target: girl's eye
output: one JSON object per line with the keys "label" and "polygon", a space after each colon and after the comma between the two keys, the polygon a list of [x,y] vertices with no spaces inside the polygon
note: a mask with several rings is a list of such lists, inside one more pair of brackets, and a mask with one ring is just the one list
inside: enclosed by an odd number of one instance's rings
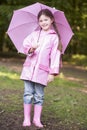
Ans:
{"label": "girl's eye", "polygon": [[40,23],[46,21],[48,21],[48,19],[43,19],[45,20],[39,20]]}
{"label": "girl's eye", "polygon": [[39,22],[42,22],[42,20],[39,20]]}
{"label": "girl's eye", "polygon": [[43,20],[46,21],[48,21],[48,19]]}

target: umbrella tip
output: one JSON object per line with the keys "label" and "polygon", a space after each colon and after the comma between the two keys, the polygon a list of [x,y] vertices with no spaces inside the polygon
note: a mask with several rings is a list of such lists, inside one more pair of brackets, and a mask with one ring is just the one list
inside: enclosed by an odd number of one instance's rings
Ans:
{"label": "umbrella tip", "polygon": [[54,6],[53,9],[56,9]]}
{"label": "umbrella tip", "polygon": [[5,34],[8,34],[6,30]]}

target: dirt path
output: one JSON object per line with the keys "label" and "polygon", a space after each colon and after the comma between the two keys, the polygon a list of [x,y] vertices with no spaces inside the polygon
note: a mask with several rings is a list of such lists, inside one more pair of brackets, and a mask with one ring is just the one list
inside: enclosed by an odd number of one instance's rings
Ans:
{"label": "dirt path", "polygon": [[[79,82],[85,85],[86,88],[87,86],[87,70],[86,70],[83,68],[78,66],[70,65],[66,63],[63,63],[63,68],[61,69],[61,73],[63,73],[64,77],[70,80]],[[4,66],[12,70],[19,72],[21,72],[23,63],[24,61],[24,59],[8,58],[10,59],[5,58],[7,59],[3,58],[0,58],[0,66]]]}
{"label": "dirt path", "polygon": [[66,78],[70,80],[79,82],[85,86],[86,88],[87,86],[87,70],[86,70],[82,67],[77,66],[73,65],[66,64],[64,63],[62,70],[61,70]]}

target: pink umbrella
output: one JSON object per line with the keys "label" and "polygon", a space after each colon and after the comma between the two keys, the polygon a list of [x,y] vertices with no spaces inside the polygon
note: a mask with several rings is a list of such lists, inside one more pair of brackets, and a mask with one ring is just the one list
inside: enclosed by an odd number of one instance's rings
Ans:
{"label": "pink umbrella", "polygon": [[67,20],[64,14],[64,12],[57,10],[53,8],[47,6],[43,4],[37,2],[37,3],[31,5],[21,9],[14,11],[14,12],[11,22],[7,31],[7,33],[14,44],[16,48],[18,51],[19,52],[23,53],[22,49],[23,47],[23,42],[24,38],[28,35],[33,31],[38,29],[39,25],[38,24],[37,16],[40,10],[42,9],[46,9],[46,8],[50,10],[53,14],[55,18],[56,26],[57,24],[58,29],[61,39],[61,41],[63,45],[63,50],[62,52],[63,54],[67,46],[73,35],[73,33]]}

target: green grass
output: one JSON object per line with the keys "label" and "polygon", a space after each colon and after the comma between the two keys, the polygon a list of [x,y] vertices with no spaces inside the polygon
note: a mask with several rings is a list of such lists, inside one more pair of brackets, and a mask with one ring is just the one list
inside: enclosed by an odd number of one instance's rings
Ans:
{"label": "green grass", "polygon": [[[87,111],[87,94],[80,91],[84,86],[81,85],[81,84],[73,82],[58,78],[56,78],[54,83],[50,84],[46,90],[46,102],[47,106],[45,106],[45,110],[48,114],[50,110],[50,112],[49,116],[53,114],[51,114],[52,112],[55,116],[56,117],[61,120],[63,124],[71,125],[72,124],[78,125],[85,126],[87,127],[87,113],[86,115]],[[48,103],[49,101],[49,105]]]}
{"label": "green grass", "polygon": [[9,70],[8,69],[4,67],[0,67],[0,101],[1,99],[0,104],[0,109],[1,109],[7,112],[12,112],[17,110],[21,110],[22,106],[21,103],[22,105],[22,101],[23,87],[23,82],[20,80],[18,79],[20,78],[19,73]]}
{"label": "green grass", "polygon": [[[50,83],[49,84],[45,89],[45,99],[43,112],[44,118],[44,120],[52,117],[59,120],[60,125],[61,123],[67,126],[71,126],[70,127],[75,124],[76,125],[79,127],[83,127],[87,128],[87,93],[82,92],[81,90],[85,88],[84,86],[79,83],[70,81],[63,78],[65,77],[62,76],[58,76],[60,77],[56,77],[54,82]],[[12,71],[4,67],[0,67],[0,110],[3,110],[7,112],[8,113],[20,111],[24,110],[22,105],[23,103],[22,95],[23,97],[23,82],[19,79],[21,74],[14,71]]]}

